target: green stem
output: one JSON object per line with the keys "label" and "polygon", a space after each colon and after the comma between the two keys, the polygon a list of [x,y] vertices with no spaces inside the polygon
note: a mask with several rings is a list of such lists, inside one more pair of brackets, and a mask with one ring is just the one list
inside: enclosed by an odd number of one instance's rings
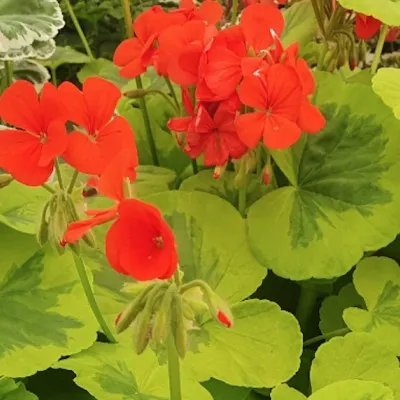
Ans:
{"label": "green stem", "polygon": [[56,88],[58,84],[57,83],[56,68],[50,68],[51,73],[51,77],[53,85],[54,85]]}
{"label": "green stem", "polygon": [[64,186],[62,176],[58,159],[55,159],[54,163],[58,181],[59,183],[60,189],[64,190]]}
{"label": "green stem", "polygon": [[69,14],[71,19],[78,34],[84,47],[87,54],[93,61],[95,58],[91,50],[86,37],[84,33],[76,16],[72,6],[70,2],[70,0],[64,0]]}
{"label": "green stem", "polygon": [[318,4],[318,0],[311,0],[312,5],[317,22],[322,34],[324,37],[325,39],[325,29],[324,22],[321,11]]}
{"label": "green stem", "polygon": [[199,170],[198,168],[197,159],[191,159],[191,163],[193,172],[194,175],[198,174]]}
{"label": "green stem", "polygon": [[389,26],[385,25],[384,24],[381,28],[379,37],[377,45],[375,51],[373,61],[371,67],[371,72],[374,76],[376,74],[379,64],[380,64],[381,56],[385,41],[387,35],[389,31]]}
{"label": "green stem", "polygon": [[164,77],[165,81],[170,91],[170,92],[175,104],[178,111],[179,114],[180,112],[180,104],[176,95],[175,91],[171,82],[169,78],[168,77]]}
{"label": "green stem", "polygon": [[233,0],[232,4],[231,21],[231,25],[235,25],[236,23],[238,11],[238,0]]}
{"label": "green stem", "polygon": [[300,324],[300,326],[303,332],[304,333],[308,325],[310,319],[314,310],[318,297],[318,292],[314,286],[308,285],[302,285],[301,288],[300,296],[295,314]]}
{"label": "green stem", "polygon": [[238,190],[238,209],[243,218],[245,218],[246,214],[247,193],[247,177],[245,174],[243,177],[243,183],[239,189]]}
{"label": "green stem", "polygon": [[78,255],[74,247],[72,251],[76,268],[84,290],[86,297],[94,315],[96,319],[99,324],[102,331],[111,343],[117,343],[117,342],[107,324],[97,303],[92,290],[91,284],[89,280],[86,272],[86,268],[82,256]]}
{"label": "green stem", "polygon": [[174,274],[173,278],[176,285],[178,289],[180,288],[182,283],[181,280],[179,269],[178,267]]}
{"label": "green stem", "polygon": [[320,70],[324,67],[324,63],[326,55],[329,49],[329,45],[327,41],[325,41],[321,50],[321,52],[319,56],[318,63],[316,68],[319,70]]}
{"label": "green stem", "polygon": [[75,170],[68,187],[67,191],[69,194],[72,193],[73,190],[75,186],[75,184],[79,175],[79,171],[77,170]]}
{"label": "green stem", "polygon": [[[154,138],[153,136],[148,112],[145,98],[143,97],[139,99],[139,102],[143,117],[146,131],[147,139],[152,157],[153,163],[154,165],[158,166],[160,165],[158,157]],[[138,89],[143,89],[143,83],[142,85],[141,75],[136,78],[136,84]]]}
{"label": "green stem", "polygon": [[130,4],[129,0],[121,0],[121,2],[124,14],[124,20],[126,33],[129,38],[133,37],[134,34],[133,29],[133,23],[131,11]]}
{"label": "green stem", "polygon": [[180,109],[179,104],[177,105],[174,99],[170,99],[172,98],[166,93],[160,90],[155,89],[151,89],[147,91],[147,93],[152,94],[158,94],[165,98],[171,106],[176,112],[178,114],[180,113]]}
{"label": "green stem", "polygon": [[57,193],[56,192],[52,187],[47,184],[42,184],[41,186],[46,190],[51,193],[53,194]]}
{"label": "green stem", "polygon": [[180,362],[171,328],[170,328],[167,340],[168,364],[169,382],[170,396],[170,400],[182,400],[181,386],[180,375]]}
{"label": "green stem", "polygon": [[344,335],[350,332],[350,328],[343,328],[330,332],[326,333],[328,334],[323,334],[304,341],[303,346],[304,347],[306,347],[324,340],[328,340],[334,337]]}
{"label": "green stem", "polygon": [[13,65],[12,61],[7,61],[4,61],[5,72],[6,80],[6,87],[12,86],[11,85],[13,81]]}

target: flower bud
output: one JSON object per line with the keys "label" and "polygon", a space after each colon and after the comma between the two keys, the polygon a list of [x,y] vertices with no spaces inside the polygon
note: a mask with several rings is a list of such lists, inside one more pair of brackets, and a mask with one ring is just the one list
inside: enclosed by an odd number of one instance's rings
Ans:
{"label": "flower bud", "polygon": [[183,359],[187,352],[188,345],[187,330],[185,324],[183,312],[182,298],[180,294],[175,294],[172,301],[171,308],[171,328],[173,335],[177,351],[181,359]]}
{"label": "flower bud", "polygon": [[67,215],[67,201],[66,196],[64,192],[57,192],[50,201],[50,213],[48,229],[48,237],[50,242],[60,255],[64,253],[65,249],[64,247],[63,238],[69,222]]}
{"label": "flower bud", "polygon": [[217,166],[214,168],[213,177],[215,179],[219,179],[224,172],[225,172],[227,165],[228,164],[225,164],[221,166]]}
{"label": "flower bud", "polygon": [[148,93],[148,90],[144,89],[136,89],[124,93],[124,96],[129,97],[127,98],[137,99],[145,97]]}
{"label": "flower bud", "polygon": [[232,326],[232,320],[222,311],[218,311],[217,316],[217,318],[221,324],[222,324],[229,328]]}
{"label": "flower bud", "polygon": [[263,183],[267,186],[269,185],[271,181],[272,173],[271,167],[268,163],[263,169],[262,174],[262,179]]}
{"label": "flower bud", "polygon": [[50,203],[50,199],[45,205],[42,210],[40,222],[38,228],[36,237],[39,244],[42,247],[48,242],[49,228],[48,218],[47,213]]}
{"label": "flower bud", "polygon": [[7,174],[0,174],[0,189],[1,189],[7,186],[13,181],[13,177],[11,175]]}

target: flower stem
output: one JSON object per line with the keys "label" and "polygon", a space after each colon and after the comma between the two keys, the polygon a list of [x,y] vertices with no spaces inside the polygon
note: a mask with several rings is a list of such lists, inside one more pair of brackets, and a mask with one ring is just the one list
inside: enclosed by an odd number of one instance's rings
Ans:
{"label": "flower stem", "polygon": [[247,176],[244,176],[243,182],[242,186],[238,189],[238,209],[243,218],[245,218],[246,214],[247,193]]}
{"label": "flower stem", "polygon": [[88,278],[83,258],[78,254],[75,248],[72,248],[72,251],[76,268],[82,284],[86,297],[94,315],[96,319],[99,324],[102,331],[111,343],[117,343],[117,342],[107,324],[97,303],[92,290],[91,284]]}
{"label": "flower stem", "polygon": [[79,175],[79,171],[77,170],[75,170],[68,187],[67,191],[69,194],[72,193],[73,190],[75,186],[75,184]]}
{"label": "flower stem", "polygon": [[334,337],[344,335],[350,332],[350,328],[341,328],[334,331],[314,337],[305,341],[304,340],[303,347],[306,347],[324,340],[328,340]]}
{"label": "flower stem", "polygon": [[12,86],[11,85],[13,81],[13,65],[12,61],[7,60],[5,61],[4,62],[5,71],[6,83],[6,87]]}
{"label": "flower stem", "polygon": [[194,175],[198,174],[199,170],[198,168],[197,159],[191,159],[191,163],[193,172]]}
{"label": "flower stem", "polygon": [[133,23],[130,5],[129,0],[121,0],[122,8],[123,6],[124,17],[125,27],[126,33],[129,38],[133,37]]}
{"label": "flower stem", "polygon": [[321,32],[325,39],[325,29],[323,17],[318,3],[318,0],[311,0],[312,5],[317,22]]}
{"label": "flower stem", "polygon": [[57,87],[57,81],[56,68],[50,68],[52,82],[55,87]]}
{"label": "flower stem", "polygon": [[171,82],[169,78],[168,77],[164,77],[165,81],[170,91],[172,97],[176,106],[176,108],[178,111],[179,114],[180,112],[180,104],[176,95],[175,91]]}
{"label": "flower stem", "polygon": [[59,183],[60,189],[64,190],[64,186],[62,176],[58,159],[55,159],[54,163],[55,165],[55,169],[57,176],[58,181]]}
{"label": "flower stem", "polygon": [[52,194],[55,194],[56,192],[52,187],[47,184],[42,184],[41,186],[46,190]]}
{"label": "flower stem", "polygon": [[314,286],[308,285],[302,285],[301,288],[300,296],[297,308],[295,314],[299,322],[301,328],[304,333],[308,325],[310,319],[314,310],[318,297],[318,292]]}
{"label": "flower stem", "polygon": [[238,11],[238,0],[233,0],[232,4],[231,21],[231,25],[235,25],[236,23]]}
{"label": "flower stem", "polygon": [[182,400],[181,386],[180,375],[180,362],[179,358],[175,344],[174,338],[172,333],[172,329],[170,329],[167,339],[168,364],[169,381],[170,397],[171,400]]}
{"label": "flower stem", "polygon": [[95,58],[90,48],[89,44],[85,35],[76,16],[72,6],[70,2],[70,0],[64,0],[70,17],[79,36],[87,54],[93,61]]}
{"label": "flower stem", "polygon": [[377,45],[375,51],[373,61],[371,67],[371,72],[374,76],[376,74],[381,58],[381,56],[385,41],[387,35],[389,31],[389,26],[385,25],[382,25]]}

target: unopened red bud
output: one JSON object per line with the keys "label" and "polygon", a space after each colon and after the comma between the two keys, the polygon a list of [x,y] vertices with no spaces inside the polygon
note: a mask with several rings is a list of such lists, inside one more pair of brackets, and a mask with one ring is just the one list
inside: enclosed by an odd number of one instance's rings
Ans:
{"label": "unopened red bud", "polygon": [[219,179],[224,172],[225,172],[227,164],[221,166],[217,166],[214,168],[213,177],[215,179]]}
{"label": "unopened red bud", "polygon": [[97,194],[97,190],[94,188],[84,188],[82,192],[82,196],[86,198],[89,197],[95,196]]}
{"label": "unopened red bud", "polygon": [[217,318],[221,324],[225,325],[228,329],[229,328],[232,326],[232,321],[228,318],[226,314],[220,310],[219,310],[217,314]]}
{"label": "unopened red bud", "polygon": [[66,242],[63,238],[60,242],[60,246],[65,247],[67,244],[67,240]]}
{"label": "unopened red bud", "polygon": [[122,312],[119,312],[116,317],[114,323],[115,326],[118,324],[121,318]]}
{"label": "unopened red bud", "polygon": [[271,180],[271,174],[269,170],[264,169],[262,176],[262,180],[265,185],[269,185]]}

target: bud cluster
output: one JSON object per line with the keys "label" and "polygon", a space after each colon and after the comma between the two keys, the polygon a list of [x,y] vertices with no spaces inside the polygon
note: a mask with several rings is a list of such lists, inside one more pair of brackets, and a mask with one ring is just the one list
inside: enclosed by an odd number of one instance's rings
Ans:
{"label": "bud cluster", "polygon": [[157,281],[129,285],[128,291],[136,293],[134,299],[117,317],[115,321],[116,332],[120,333],[131,327],[133,328],[133,342],[136,353],[141,354],[151,341],[156,345],[164,345],[168,335],[172,334],[178,354],[183,360],[189,348],[188,331],[200,328],[199,318],[209,311],[213,317],[222,324],[229,328],[232,326],[233,320],[232,314],[227,303],[216,294],[204,281],[196,280],[179,287],[174,281]]}

